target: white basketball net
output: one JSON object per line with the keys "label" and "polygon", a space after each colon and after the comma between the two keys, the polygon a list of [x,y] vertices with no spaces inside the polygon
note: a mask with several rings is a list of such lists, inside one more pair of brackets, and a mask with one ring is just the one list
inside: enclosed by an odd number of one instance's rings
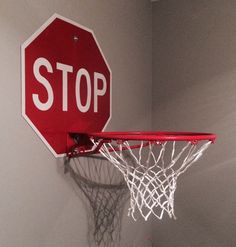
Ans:
{"label": "white basketball net", "polygon": [[[132,149],[131,146],[137,144],[137,142],[126,141],[122,142],[113,141],[109,143],[103,143],[102,147],[98,151],[117,167],[122,173],[130,191],[130,206],[128,215],[133,217],[136,221],[136,214],[138,210],[146,221],[151,214],[162,220],[164,212],[168,214],[170,218],[175,217],[174,210],[174,194],[177,187],[177,178],[183,173],[195,162],[196,162],[203,153],[210,145],[211,141],[188,142],[186,141],[150,142],[138,141],[140,146],[136,149]],[[99,145],[99,141],[91,139],[95,146]]]}

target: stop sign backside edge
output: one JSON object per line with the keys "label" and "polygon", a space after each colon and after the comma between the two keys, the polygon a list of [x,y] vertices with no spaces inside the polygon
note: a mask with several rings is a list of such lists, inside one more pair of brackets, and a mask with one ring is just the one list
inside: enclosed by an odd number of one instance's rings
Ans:
{"label": "stop sign backside edge", "polygon": [[28,39],[22,44],[21,49],[22,101],[22,115],[27,122],[54,155],[56,157],[64,156],[68,150],[68,132],[92,132],[103,131],[111,119],[112,111],[112,73],[92,30],[57,14],[54,14]]}

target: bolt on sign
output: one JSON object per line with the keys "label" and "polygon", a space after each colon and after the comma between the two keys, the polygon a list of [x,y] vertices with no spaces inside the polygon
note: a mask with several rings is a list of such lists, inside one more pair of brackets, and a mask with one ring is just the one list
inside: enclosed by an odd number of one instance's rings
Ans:
{"label": "bolt on sign", "polygon": [[22,115],[28,123],[56,157],[65,155],[68,148],[68,133],[73,132],[93,132],[102,131],[108,123],[111,117],[111,71],[93,32],[89,29],[75,22],[61,16],[55,14],[38,29],[22,46]]}

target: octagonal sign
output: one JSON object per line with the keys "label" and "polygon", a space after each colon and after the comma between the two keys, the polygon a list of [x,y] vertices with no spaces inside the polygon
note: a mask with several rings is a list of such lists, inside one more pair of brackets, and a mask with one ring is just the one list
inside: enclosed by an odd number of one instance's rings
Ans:
{"label": "octagonal sign", "polygon": [[25,119],[56,157],[64,155],[67,151],[68,147],[68,133],[73,132],[93,132],[102,131],[110,120],[111,114],[111,71],[92,31],[64,17],[55,14],[28,39],[22,46],[22,114]]}

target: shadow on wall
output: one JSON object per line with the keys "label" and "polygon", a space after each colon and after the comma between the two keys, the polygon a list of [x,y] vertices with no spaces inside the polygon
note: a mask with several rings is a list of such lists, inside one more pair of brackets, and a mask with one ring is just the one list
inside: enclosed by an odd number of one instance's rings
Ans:
{"label": "shadow on wall", "polygon": [[[229,246],[234,246],[236,242],[233,236],[236,229],[235,224],[227,224],[230,222],[235,222],[236,220],[235,210],[236,200],[235,194],[231,189],[235,187],[236,173],[236,158],[229,159],[225,156],[225,161],[220,163],[216,163],[200,172],[188,177],[183,182],[183,186],[188,185],[184,188],[181,188],[179,204],[179,215],[184,218],[185,223],[189,222],[194,229],[199,229],[209,238],[211,238],[218,242],[219,246],[224,246],[224,243],[229,240],[230,244]],[[204,190],[200,189],[202,188],[207,188]],[[223,227],[221,225],[225,223]]]}
{"label": "shadow on wall", "polygon": [[[236,123],[236,110],[234,106],[235,96],[235,80],[236,70],[230,73],[217,76],[207,81],[191,81],[188,86],[182,89],[181,88],[175,89],[170,88],[168,93],[165,98],[159,100],[156,104],[154,115],[157,126],[164,126],[165,128],[185,131],[189,130],[202,131],[210,130],[214,131],[221,122],[223,125],[227,124],[232,126],[232,123]],[[162,91],[161,86],[159,91]]]}
{"label": "shadow on wall", "polygon": [[64,163],[64,174],[70,174],[70,184],[73,179],[73,187],[76,193],[83,202],[86,208],[88,223],[88,242],[89,246],[98,246],[105,247],[120,246],[121,230],[121,225],[124,206],[129,197],[128,188],[121,173],[109,162],[104,158],[100,156],[92,156],[88,157],[77,157],[69,159],[65,158]]}
{"label": "shadow on wall", "polygon": [[169,128],[179,130],[193,130],[211,129],[212,125],[229,114],[233,114],[235,108],[233,103],[235,98],[236,58],[236,36],[235,29],[236,17],[235,13],[236,1],[229,1],[223,5],[221,1],[202,2],[196,1],[188,1],[184,0],[180,2],[168,1],[161,1],[153,5],[153,50],[154,55],[153,62],[154,95],[153,100],[153,127]]}
{"label": "shadow on wall", "polygon": [[236,198],[234,189],[236,185],[236,157],[235,153],[236,143],[236,36],[235,28],[236,18],[235,12],[236,2],[232,0],[226,2],[216,0],[208,1],[192,1],[182,0],[180,1],[159,1],[153,5],[153,82],[153,129],[184,131],[199,131],[216,133],[218,137],[215,144],[210,147],[206,155],[182,177],[176,195],[176,209],[177,221],[165,221],[165,224],[158,224],[159,232],[154,238],[157,246],[161,247],[172,246],[189,246],[193,247],[204,246],[236,246],[235,234],[236,230],[235,221],[236,223],[235,212]]}

